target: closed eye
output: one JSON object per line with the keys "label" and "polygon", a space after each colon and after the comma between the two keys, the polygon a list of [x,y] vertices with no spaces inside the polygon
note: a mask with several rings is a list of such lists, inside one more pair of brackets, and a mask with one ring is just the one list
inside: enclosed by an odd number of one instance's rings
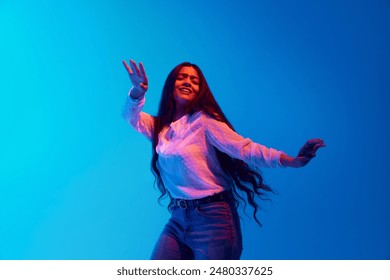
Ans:
{"label": "closed eye", "polygon": [[196,85],[199,85],[199,83],[198,79],[194,78],[190,80],[192,81],[192,83]]}

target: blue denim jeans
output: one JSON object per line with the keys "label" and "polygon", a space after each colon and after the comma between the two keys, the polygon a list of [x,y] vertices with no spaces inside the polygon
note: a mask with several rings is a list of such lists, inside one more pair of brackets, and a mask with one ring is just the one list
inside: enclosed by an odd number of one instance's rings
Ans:
{"label": "blue denim jeans", "polygon": [[172,215],[170,219],[164,228],[159,238],[152,254],[151,259],[158,260],[184,259],[209,260],[218,260],[239,259],[242,252],[242,238],[239,219],[236,206],[233,201],[222,201],[194,206],[190,205],[186,208],[182,208],[178,206],[173,206]]}

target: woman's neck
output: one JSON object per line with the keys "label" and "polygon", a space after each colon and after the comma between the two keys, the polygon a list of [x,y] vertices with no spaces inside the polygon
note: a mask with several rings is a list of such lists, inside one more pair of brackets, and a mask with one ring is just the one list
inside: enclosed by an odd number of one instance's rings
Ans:
{"label": "woman's neck", "polygon": [[176,121],[184,116],[186,114],[183,112],[178,113],[180,112],[178,112],[175,114],[174,121]]}
{"label": "woman's neck", "polygon": [[186,115],[184,108],[181,106],[178,108],[177,108],[175,113],[174,120],[175,121],[181,118],[185,115]]}

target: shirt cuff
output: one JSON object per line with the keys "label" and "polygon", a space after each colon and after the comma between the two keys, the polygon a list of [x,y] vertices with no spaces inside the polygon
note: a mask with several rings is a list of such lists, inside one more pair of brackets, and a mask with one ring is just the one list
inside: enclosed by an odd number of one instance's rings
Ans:
{"label": "shirt cuff", "polygon": [[141,100],[145,97],[144,96],[140,96],[140,97],[136,99],[136,98],[131,97],[131,92],[133,91],[134,87],[134,86],[129,90],[128,95],[129,99],[134,103],[138,103],[142,101]]}
{"label": "shirt cuff", "polygon": [[279,167],[286,168],[286,166],[284,166],[281,162],[281,155],[286,153],[282,152],[284,151],[279,151],[279,156],[278,163]]}

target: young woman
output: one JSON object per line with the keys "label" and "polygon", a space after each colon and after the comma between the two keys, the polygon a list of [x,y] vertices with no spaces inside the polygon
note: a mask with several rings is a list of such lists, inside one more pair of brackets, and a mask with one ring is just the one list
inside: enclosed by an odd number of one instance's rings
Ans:
{"label": "young woman", "polygon": [[133,86],[129,93],[124,109],[124,117],[136,130],[144,135],[152,142],[153,154],[151,165],[158,186],[163,196],[168,195],[171,200],[169,207],[172,216],[161,233],[151,257],[153,259],[239,259],[242,251],[242,244],[240,224],[237,212],[237,198],[246,197],[247,202],[254,208],[254,219],[260,223],[256,216],[258,208],[254,195],[261,197],[266,192],[272,191],[263,181],[259,169],[265,167],[303,167],[315,156],[318,149],[325,146],[321,139],[310,139],[300,150],[297,157],[291,157],[280,151],[263,146],[237,134],[225,116],[214,98],[202,72],[197,65],[186,62],[179,64],[169,74],[164,85],[157,116],[152,116],[142,111],[148,86],[148,80],[142,63],[137,64],[131,59],[129,64],[123,61]]}

